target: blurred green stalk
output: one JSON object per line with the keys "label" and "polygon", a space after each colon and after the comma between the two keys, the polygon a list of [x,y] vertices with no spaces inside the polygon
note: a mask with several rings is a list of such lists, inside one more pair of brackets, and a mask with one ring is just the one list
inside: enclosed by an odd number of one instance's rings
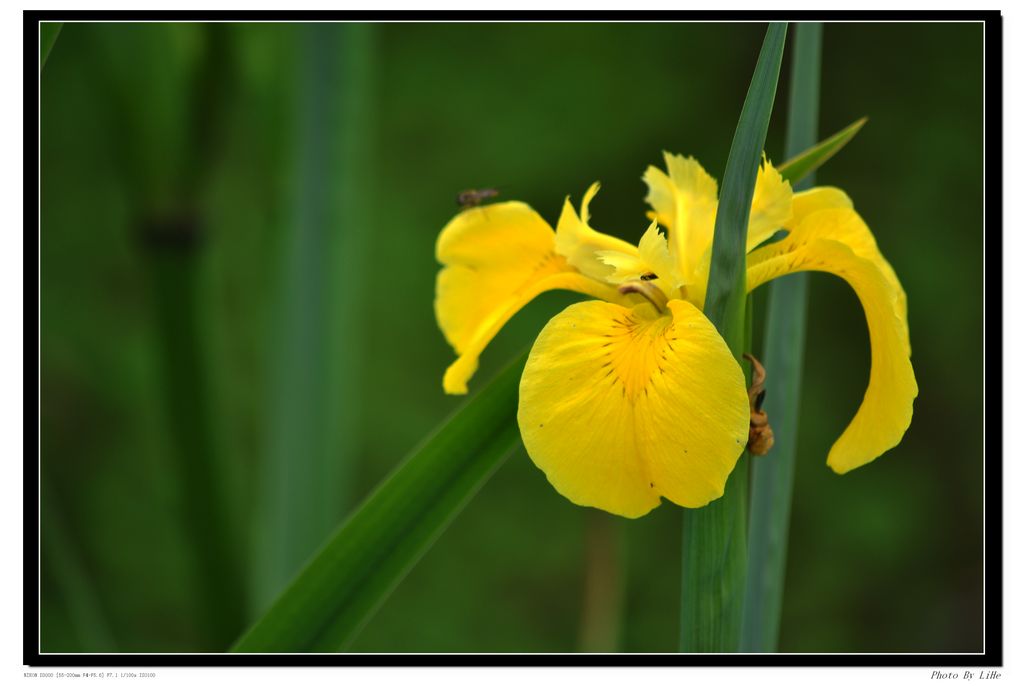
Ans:
{"label": "blurred green stalk", "polygon": [[265,608],[347,513],[351,494],[351,468],[358,444],[359,387],[357,381],[366,314],[364,308],[365,282],[373,273],[367,264],[367,181],[369,177],[371,25],[329,23],[298,26],[300,49],[295,171],[291,213],[283,255],[281,292],[270,376],[271,393],[263,487],[257,520],[255,580],[257,609]]}
{"label": "blurred green stalk", "polygon": [[625,531],[619,518],[597,509],[588,509],[585,513],[585,573],[579,644],[581,652],[611,653],[618,651],[622,622],[626,569],[623,552]]}
{"label": "blurred green stalk", "polygon": [[224,122],[226,86],[230,81],[225,25],[147,24],[138,26],[98,25],[96,34],[121,131],[119,152],[151,274],[160,368],[169,432],[171,471],[184,534],[191,548],[201,635],[198,641],[201,650],[224,650],[245,624],[246,578],[242,561],[242,543],[236,514],[231,507],[229,480],[215,413],[213,366],[207,345],[211,329],[211,295],[204,277],[205,242],[210,228],[203,220],[201,191],[211,167]]}
{"label": "blurred green stalk", "polygon": [[[755,182],[770,119],[785,42],[786,24],[776,22],[769,25],[732,142],[723,179],[715,225],[708,288],[704,312],[720,332],[738,360],[747,341],[746,252],[747,230]],[[748,470],[745,455],[740,457],[726,485],[724,495],[706,506],[684,511],[680,652],[735,652],[739,647],[743,592],[745,584]]]}
{"label": "blurred green stalk", "polygon": [[51,51],[63,26],[63,22],[40,22],[39,26],[40,34],[40,72],[42,72]]}
{"label": "blurred green stalk", "polygon": [[200,284],[200,263],[196,245],[201,231],[197,220],[185,218],[148,227],[151,260],[164,385],[180,486],[179,498],[185,529],[195,552],[196,573],[205,638],[211,648],[221,650],[227,647],[245,622],[243,570],[240,559],[240,542],[227,505],[224,465],[215,443],[212,410],[209,360],[203,344],[205,329],[201,315],[206,292]]}
{"label": "blurred green stalk", "polygon": [[[765,333],[764,365],[768,375],[766,408],[774,431],[775,443],[771,453],[753,462],[752,477],[749,558],[741,647],[743,652],[773,652],[777,650],[784,584],[787,543],[797,440],[797,431],[806,324],[807,274],[793,274],[773,281],[770,287]],[[822,23],[801,23],[796,25],[786,140],[786,158],[790,159],[813,145],[817,138],[822,31]],[[798,191],[814,184],[813,171],[793,188]]]}

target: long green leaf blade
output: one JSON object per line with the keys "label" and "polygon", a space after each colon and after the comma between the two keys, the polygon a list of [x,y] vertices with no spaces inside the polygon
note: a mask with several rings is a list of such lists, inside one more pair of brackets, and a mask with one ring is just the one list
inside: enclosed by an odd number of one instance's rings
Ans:
{"label": "long green leaf blade", "polygon": [[40,34],[40,72],[42,72],[49,55],[63,26],[63,22],[42,22],[39,24]]}
{"label": "long green leaf blade", "polygon": [[[802,111],[791,111],[789,121],[801,124],[813,116],[815,121],[812,135],[803,134],[799,136],[800,144],[794,142],[792,124],[787,131],[787,161],[778,167],[780,174],[794,186],[810,175],[843,148],[860,130],[868,120],[866,116],[859,119],[832,136],[814,145],[817,127],[817,106],[808,111],[808,103],[801,103]],[[791,102],[795,99],[797,93],[793,91]],[[795,61],[794,72],[800,66]],[[800,97],[806,97],[801,90]],[[817,93],[817,86],[815,86],[815,96]],[[799,75],[794,74],[794,80]]]}
{"label": "long green leaf blade", "polygon": [[[732,142],[723,181],[716,221],[705,313],[716,326],[737,357],[741,356],[745,335],[745,277],[747,228],[758,167],[773,106],[786,35],[786,23],[771,23],[768,29]],[[733,652],[739,647],[746,565],[747,460],[742,456],[728,481],[723,497],[703,508],[685,512],[683,522],[683,568],[680,649],[684,652]]]}
{"label": "long green leaf blade", "polygon": [[254,591],[257,610],[264,610],[349,511],[350,470],[357,444],[359,399],[360,322],[365,320],[363,288],[366,282],[366,191],[370,153],[367,146],[371,25],[361,24],[310,24],[297,26],[301,56],[298,62],[298,112],[295,130],[295,178],[287,238],[281,266],[284,275],[276,314],[278,343],[269,362],[271,385],[262,493],[258,523]]}
{"label": "long green leaf blade", "polygon": [[[758,167],[762,153],[774,100],[786,32],[786,23],[775,22],[769,26],[733,139],[726,165],[715,223],[710,272],[704,310],[705,315],[721,330],[732,321],[742,321],[742,309],[745,302],[745,268],[747,228]],[[741,327],[737,326],[730,346],[738,357]]]}
{"label": "long green leaf blade", "polygon": [[[777,649],[782,603],[795,456],[806,325],[807,274],[793,274],[771,283],[766,324],[764,364],[768,373],[766,409],[774,429],[775,443],[770,453],[753,464],[752,474],[749,561],[741,648],[745,652],[773,652]],[[786,146],[788,156],[808,146],[817,138],[822,34],[821,23],[803,23],[796,26]],[[813,185],[813,170],[796,186],[798,190]]]}
{"label": "long green leaf blade", "polygon": [[466,403],[395,470],[322,547],[265,614],[234,646],[234,652],[322,652],[343,650],[389,594],[509,453],[520,445],[516,414],[519,381],[526,359],[525,353],[496,377],[482,392]]}

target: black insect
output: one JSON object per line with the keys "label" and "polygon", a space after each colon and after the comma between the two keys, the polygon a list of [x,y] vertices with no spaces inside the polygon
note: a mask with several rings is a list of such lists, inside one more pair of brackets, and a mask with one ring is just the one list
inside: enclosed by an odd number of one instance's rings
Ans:
{"label": "black insect", "polygon": [[654,273],[645,273],[640,276],[640,281],[649,281],[657,279],[659,277]]}

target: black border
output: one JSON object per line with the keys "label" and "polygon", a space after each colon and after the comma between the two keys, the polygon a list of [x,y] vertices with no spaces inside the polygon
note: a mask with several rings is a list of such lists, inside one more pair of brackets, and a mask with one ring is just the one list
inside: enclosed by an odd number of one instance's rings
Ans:
{"label": "black border", "polygon": [[[24,328],[25,368],[37,371],[24,379],[25,419],[23,552],[24,568],[23,664],[34,667],[383,666],[622,666],[875,667],[999,667],[1003,665],[1003,508],[1002,379],[1003,23],[1000,11],[793,11],[789,12],[749,11],[474,11],[48,11],[23,11],[24,131],[25,312],[35,313],[34,326]],[[38,21],[150,21],[422,21],[441,22],[540,21],[935,21],[980,21],[984,23],[985,77],[985,393],[985,576],[985,653],[827,654],[656,654],[634,653],[610,654],[387,654],[243,654],[197,653],[182,654],[118,653],[68,654],[39,652],[39,315],[39,118]]]}

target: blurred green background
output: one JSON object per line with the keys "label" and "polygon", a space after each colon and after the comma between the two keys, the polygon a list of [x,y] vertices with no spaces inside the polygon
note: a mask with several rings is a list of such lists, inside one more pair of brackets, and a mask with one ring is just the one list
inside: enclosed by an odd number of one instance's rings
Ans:
{"label": "blurred green background", "polygon": [[[41,297],[42,651],[220,651],[254,618],[335,525],[461,400],[441,392],[441,374],[454,358],[433,319],[434,242],[463,188],[497,186],[504,197],[525,200],[553,223],[567,193],[577,201],[592,180],[604,184],[592,208],[595,226],[635,242],[646,226],[642,171],[666,150],[694,155],[719,179],[765,26],[758,24],[77,24],[65,24],[41,75]],[[921,390],[912,426],[899,447],[871,465],[839,478],[824,466],[827,450],[854,413],[868,380],[869,348],[863,314],[851,289],[833,276],[812,275],[804,396],[780,649],[830,652],[981,651],[982,642],[982,24],[844,23],[825,26],[820,132],[825,136],[866,114],[869,125],[817,177],[849,192],[908,291],[914,365]],[[375,616],[353,646],[353,651],[672,651],[677,646],[681,510],[667,503],[639,521],[618,520],[561,499],[521,450],[501,468]],[[474,389],[531,341],[545,321],[574,298],[550,293],[521,312],[485,353]],[[767,155],[781,163],[789,62],[784,63]]]}

